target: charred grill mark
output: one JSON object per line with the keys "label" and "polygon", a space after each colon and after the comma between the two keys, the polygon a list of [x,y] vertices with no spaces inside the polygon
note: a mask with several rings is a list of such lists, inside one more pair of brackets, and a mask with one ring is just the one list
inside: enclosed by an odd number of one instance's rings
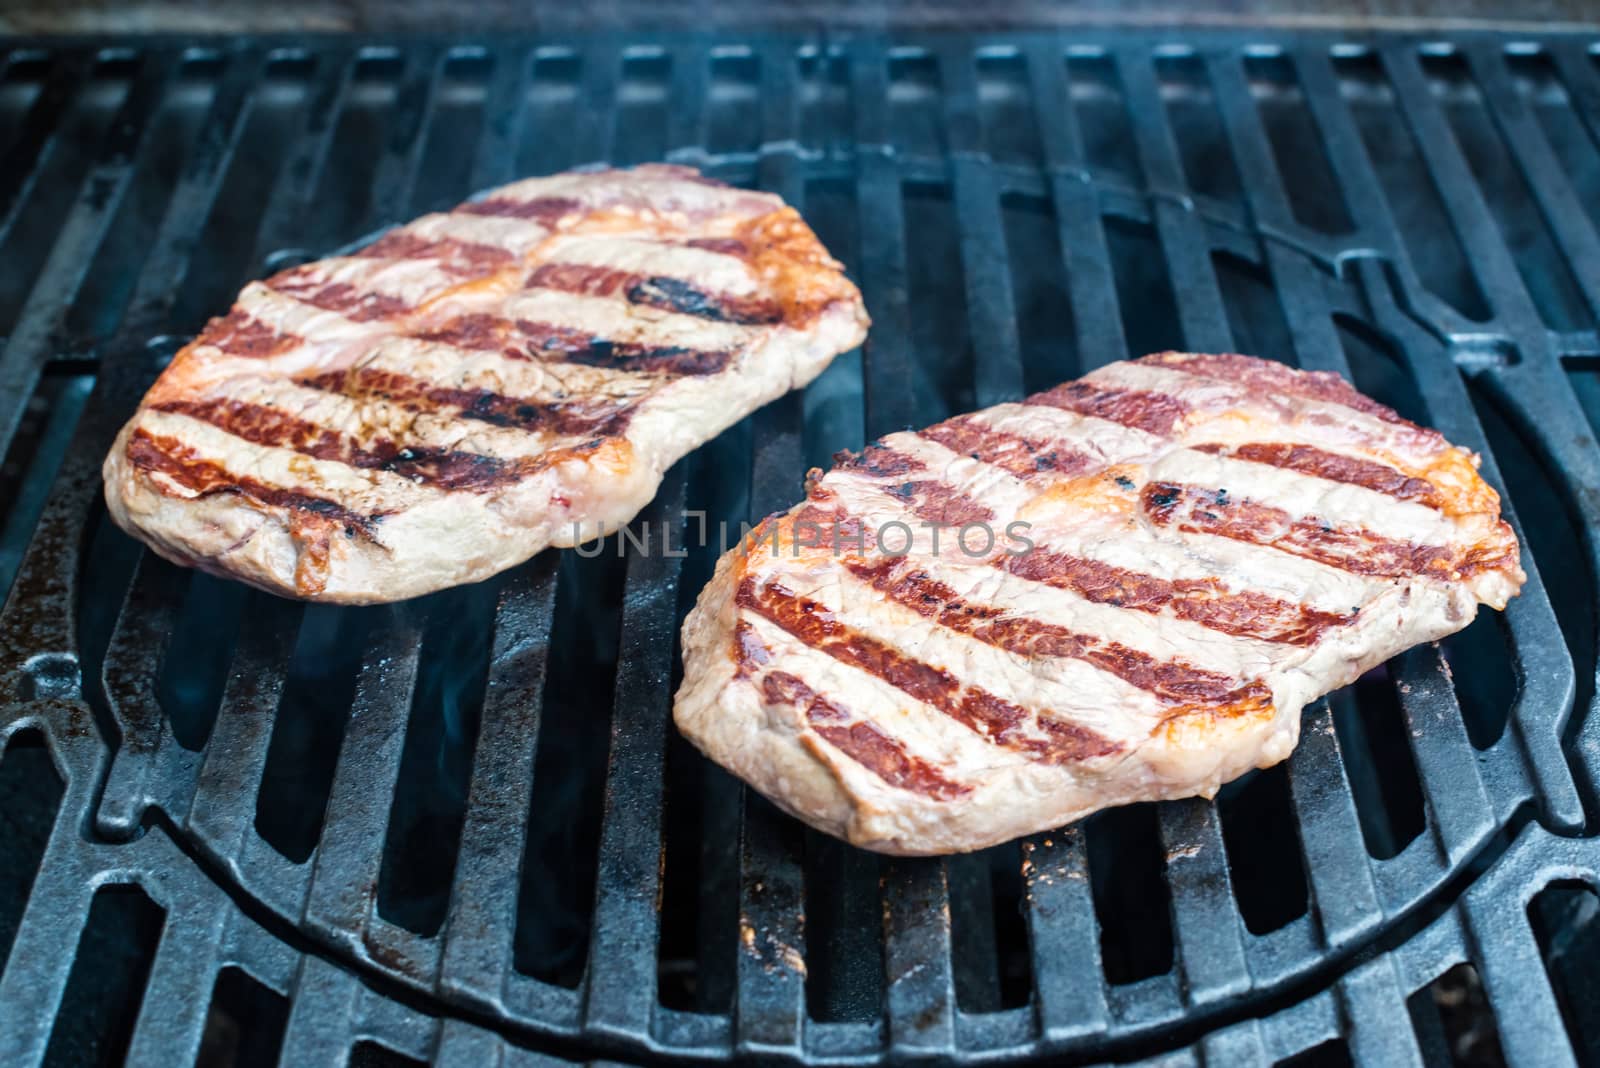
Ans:
{"label": "charred grill mark", "polygon": [[349,282],[330,282],[317,274],[318,264],[308,265],[278,274],[265,283],[274,291],[315,307],[338,313],[353,321],[364,322],[397,317],[413,310],[405,301],[392,295],[361,290]]}
{"label": "charred grill mark", "polygon": [[744,240],[734,237],[704,237],[689,239],[686,246],[741,258],[747,258],[750,251]]}
{"label": "charred grill mark", "polygon": [[468,215],[515,218],[535,221],[552,227],[565,217],[577,214],[585,210],[583,203],[576,199],[559,197],[544,197],[527,200],[519,200],[508,197],[495,197],[480,201],[466,202],[454,210]]}
{"label": "charred grill mark", "polygon": [[948,801],[971,793],[971,787],[948,779],[935,764],[908,753],[902,742],[867,721],[858,719],[790,673],[774,670],[766,674],[761,683],[762,697],[770,704],[788,705],[802,710],[811,729],[836,749],[890,785],[942,801]]}
{"label": "charred grill mark", "polygon": [[384,514],[365,515],[348,509],[335,501],[293,490],[268,485],[248,476],[234,474],[173,437],[153,435],[142,429],[136,429],[129,439],[126,457],[133,466],[144,472],[163,475],[201,497],[223,494],[238,495],[270,507],[276,507],[341,524],[348,536],[360,535],[372,539]]}
{"label": "charred grill mark", "polygon": [[394,230],[354,254],[360,258],[427,259],[439,261],[442,268],[450,273],[468,277],[487,274],[516,262],[516,257],[511,251],[497,246],[448,238],[430,238],[404,230]]}
{"label": "charred grill mark", "polygon": [[945,483],[934,480],[912,480],[887,488],[890,494],[906,502],[912,513],[919,518],[936,525],[958,527],[989,522],[994,519],[994,512],[971,497],[964,494]]}
{"label": "charred grill mark", "polygon": [[1472,553],[1457,561],[1454,549],[1393,539],[1359,527],[1342,526],[1318,517],[1294,517],[1276,507],[1230,498],[1226,491],[1164,482],[1153,482],[1146,485],[1141,498],[1145,514],[1159,525],[1175,525],[1182,531],[1209,534],[1266,546],[1356,574],[1384,578],[1406,578],[1419,575],[1447,579],[1464,572],[1464,568],[1483,569]]}
{"label": "charred grill mark", "polygon": [[365,444],[337,431],[313,424],[276,408],[234,400],[213,400],[200,402],[175,401],[156,406],[156,410],[175,413],[204,421],[244,440],[267,447],[286,448],[318,460],[336,462],[359,469],[384,471],[445,490],[491,490],[517,481],[522,475],[518,463],[486,455],[427,446],[406,446],[384,437]]}
{"label": "charred grill mark", "polygon": [[1310,445],[1264,442],[1229,446],[1213,443],[1194,446],[1196,450],[1276,467],[1327,480],[1364,487],[1397,499],[1415,501],[1436,508],[1441,504],[1435,487],[1427,480],[1411,476],[1382,463],[1325,451]]}
{"label": "charred grill mark", "polygon": [[969,728],[989,742],[1051,764],[1073,763],[1119,751],[1118,743],[1088,731],[1029,734],[1027,727],[1038,718],[1022,707],[975,686],[967,685],[947,670],[919,661],[876,639],[860,633],[834,618],[826,608],[773,582],[760,586],[752,576],[742,580],[736,595],[737,604],[764,617],[799,640],[841,662],[870,673]]}
{"label": "charred grill mark", "polygon": [[993,510],[945,482],[927,478],[896,481],[904,476],[923,472],[927,469],[923,461],[880,443],[873,443],[856,456],[843,451],[835,455],[836,469],[865,475],[881,481],[880,489],[905,503],[910,512],[925,521],[943,526],[962,526],[967,524],[988,522],[994,518]]}
{"label": "charred grill mark", "polygon": [[773,301],[759,296],[749,297],[709,293],[684,280],[661,275],[648,275],[595,265],[568,263],[550,263],[536,269],[525,284],[527,288],[542,288],[594,296],[622,296],[630,303],[715,321],[743,325],[770,325],[783,321],[783,309]]}
{"label": "charred grill mark", "polygon": [[611,340],[568,327],[528,320],[509,320],[485,313],[472,313],[409,334],[415,339],[475,351],[497,352],[511,359],[562,362],[634,372],[648,372],[678,375],[709,375],[724,370],[733,353],[672,346],[654,346]]}
{"label": "charred grill mark", "polygon": [[1260,680],[1246,682],[1175,659],[1165,660],[1114,641],[1072,631],[1066,627],[1026,617],[1006,616],[1002,608],[969,602],[954,589],[899,559],[870,563],[852,561],[845,564],[851,572],[890,599],[946,627],[1003,650],[1029,659],[1041,657],[1082,660],[1172,704],[1202,704],[1219,707],[1270,706],[1271,692]]}
{"label": "charred grill mark", "polygon": [[1167,368],[1231,382],[1251,389],[1337,404],[1365,413],[1388,423],[1416,431],[1443,444],[1443,438],[1437,432],[1417,426],[1386,406],[1361,393],[1337,373],[1325,371],[1302,371],[1271,361],[1234,354],[1163,353],[1143,358],[1140,362],[1147,362]]}
{"label": "charred grill mark", "polygon": [[499,351],[510,358],[527,359],[526,353],[514,345],[512,334],[514,326],[510,321],[487,313],[474,313],[452,318],[437,326],[412,332],[410,336],[418,340],[443,344],[474,351]]}
{"label": "charred grill mark", "polygon": [[770,661],[770,651],[750,623],[744,620],[738,620],[734,629],[732,657],[736,667],[736,677],[748,677]]}
{"label": "charred grill mark", "polygon": [[695,349],[679,346],[655,346],[596,337],[569,327],[518,319],[514,325],[526,345],[527,357],[628,371],[659,373],[684,376],[699,376],[716,374],[722,371],[734,356],[733,352]]}
{"label": "charred grill mark", "polygon": [[1104,419],[1163,437],[1170,437],[1178,423],[1191,412],[1189,405],[1179,398],[1159,392],[1098,386],[1090,382],[1080,380],[1066,383],[1025,399],[1023,404],[1056,407],[1082,415]]}
{"label": "charred grill mark", "polygon": [[837,469],[846,471],[859,472],[875,478],[891,478],[922,471],[925,467],[920,460],[876,442],[869,445],[859,454],[853,454],[846,450],[835,454],[833,458]]}
{"label": "charred grill mark", "polygon": [[1170,609],[1176,616],[1220,633],[1300,646],[1311,646],[1328,630],[1355,622],[1356,614],[1327,612],[1253,591],[1231,592],[1216,578],[1171,580],[1119,568],[1105,563],[1036,548],[1029,552],[999,557],[995,563],[1015,576],[1074,592],[1091,602],[1155,614]]}
{"label": "charred grill mark", "polygon": [[283,333],[253,317],[242,309],[236,308],[224,316],[211,319],[196,339],[196,344],[214,347],[230,355],[257,358],[266,358],[288,351],[303,343],[303,339],[291,334]]}
{"label": "charred grill mark", "polygon": [[1101,465],[1097,459],[1048,440],[1017,435],[990,427],[969,416],[960,416],[920,431],[921,436],[937,443],[952,451],[1001,468],[1023,479],[1042,474],[1077,476]]}
{"label": "charred grill mark", "polygon": [[631,416],[631,406],[588,402],[550,403],[509,396],[486,390],[444,387],[405,375],[368,366],[296,379],[298,385],[359,400],[388,402],[414,412],[445,412],[492,425],[526,432],[565,435],[615,436],[623,432]]}

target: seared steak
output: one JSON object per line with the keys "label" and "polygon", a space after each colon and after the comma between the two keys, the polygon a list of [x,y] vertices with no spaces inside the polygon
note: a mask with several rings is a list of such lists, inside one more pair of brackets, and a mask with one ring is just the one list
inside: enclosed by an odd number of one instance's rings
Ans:
{"label": "seared steak", "polygon": [[811,825],[870,849],[905,855],[970,851],[1131,801],[1213,794],[1226,780],[1285,759],[1296,743],[1302,706],[1406,648],[1465,628],[1481,603],[1502,609],[1524,582],[1517,543],[1472,455],[1360,394],[1335,374],[1302,372],[1246,356],[1166,353],[1112,365],[1039,395],[883,439],[812,479],[805,502],[765,521],[722,561],[684,626],[685,677],[674,710],[680,729],[708,755]]}
{"label": "seared steak", "polygon": [[246,286],[228,315],[213,320],[158,379],[104,462],[106,497],[113,518],[163,556],[291,596],[337,602],[386,602],[489,576],[552,545],[569,546],[622,526],[650,499],[669,465],[755,408],[815,377],[835,355],[860,343],[867,321],[859,295],[796,212],[771,195],[736,190],[681,166],[646,166],[630,170],[575,172],[520,182],[390,232],[354,255],[317,261]]}

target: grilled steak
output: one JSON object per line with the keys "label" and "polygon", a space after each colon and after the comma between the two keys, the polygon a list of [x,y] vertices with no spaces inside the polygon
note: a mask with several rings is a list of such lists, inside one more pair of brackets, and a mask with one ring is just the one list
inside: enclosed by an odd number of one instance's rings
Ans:
{"label": "grilled steak", "polygon": [[699,748],[807,823],[864,847],[900,855],[974,850],[1126,802],[1213,794],[1224,781],[1285,759],[1296,743],[1302,706],[1400,651],[1466,627],[1480,602],[1501,609],[1524,581],[1517,542],[1473,456],[1355,391],[1344,380],[1243,356],[1166,353],[1112,365],[1039,395],[884,439],[811,479],[805,502],[764,522],[721,561],[682,630],[686,673],[674,710],[679,727]]}
{"label": "grilled steak", "polygon": [[570,546],[622,526],[649,500],[671,463],[754,409],[815,377],[835,355],[860,343],[867,323],[860,297],[799,216],[774,196],[736,190],[681,166],[649,166],[529,179],[390,232],[353,255],[317,261],[246,286],[228,315],[213,320],[158,378],[103,465],[107,501],[114,520],[168,558],[291,596],[348,603],[395,600],[491,575],[551,545]]}

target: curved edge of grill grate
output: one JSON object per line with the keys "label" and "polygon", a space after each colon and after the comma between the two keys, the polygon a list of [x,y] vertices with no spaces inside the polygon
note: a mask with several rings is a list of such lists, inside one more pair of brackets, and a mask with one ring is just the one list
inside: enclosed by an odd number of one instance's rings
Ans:
{"label": "curved edge of grill grate", "polygon": [[[1164,249],[1177,263],[1168,265],[1187,283],[1184,288],[1185,299],[1181,308],[1185,338],[1194,347],[1201,347],[1200,342],[1209,342],[1216,347],[1226,347],[1228,325],[1213,283],[1206,280],[1209,272],[1204,266],[1197,265],[1196,254],[1202,247],[1214,247],[1218,242],[1216,237],[1205,238],[1196,231],[1195,215],[1187,206],[1187,194],[1183,193],[1183,181],[1170,145],[1165,143],[1159,134],[1153,137],[1147,133],[1141,136],[1139,150],[1147,175],[1153,175],[1160,180],[1154,182],[1155,192],[1148,214],[1157,230]],[[1304,271],[1303,261],[1288,252],[1294,248],[1330,247],[1327,243],[1308,238],[1299,224],[1291,219],[1275,201],[1282,195],[1274,192],[1281,184],[1275,178],[1260,150],[1262,143],[1259,132],[1250,130],[1250,110],[1242,106],[1237,75],[1229,71],[1228,64],[1237,61],[1212,58],[1207,61],[1213,63],[1213,77],[1224,106],[1225,124],[1234,143],[1234,152],[1241,160],[1250,159],[1262,165],[1260,169],[1249,168],[1247,195],[1254,216],[1266,236],[1266,260],[1275,277],[1293,277],[1296,271]],[[951,151],[960,155],[960,165],[953,168],[951,176],[955,189],[956,210],[962,222],[962,229],[969,239],[962,249],[962,256],[974,270],[982,265],[986,240],[992,244],[994,223],[992,217],[986,215],[999,188],[989,184],[991,174],[999,174],[1003,186],[1006,173],[961,162],[977,150],[972,139],[973,131],[968,89],[962,89],[964,64],[947,45],[933,51],[940,70],[948,76],[949,84],[956,86],[960,91],[947,94],[943,99],[946,112],[943,123],[951,138]],[[1545,361],[1528,355],[1544,351],[1538,346],[1551,344],[1550,333],[1538,325],[1536,317],[1526,316],[1502,332],[1514,336],[1514,350],[1523,357],[1516,363],[1503,368],[1493,364],[1482,372],[1497,382],[1505,380],[1504,390],[1515,400],[1521,397],[1525,411],[1529,398],[1536,398],[1534,404],[1550,395],[1565,396],[1565,391],[1550,382]],[[1016,344],[1014,336],[1008,338],[1004,325],[1009,319],[1003,314],[995,314],[1009,295],[1004,291],[982,291],[974,289],[968,293],[973,306],[974,326],[979,325],[979,315],[989,315],[985,323],[995,330],[994,335],[1000,339],[996,353],[981,364],[978,371],[979,389],[989,391],[990,395],[1005,395],[1021,366],[1014,359]],[[414,182],[415,166],[423,141],[426,123],[410,128],[406,136],[391,144],[375,173],[374,180],[378,187],[370,199],[376,210],[389,209],[404,203]],[[1091,248],[1095,239],[1092,235],[1098,228],[1098,213],[1104,208],[1096,208],[1092,213],[1096,221],[1082,221],[1082,216],[1073,215],[1076,206],[1084,203],[1079,189],[1088,189],[1091,199],[1100,199],[1099,190],[1083,183],[1080,177],[1087,173],[1081,167],[1059,166],[1057,160],[1051,162],[1047,180],[1042,186],[1018,179],[1024,188],[1048,189],[1057,205],[1058,223],[1066,230],[1070,219],[1077,230],[1072,233],[1074,237],[1088,236]],[[297,179],[292,184],[299,192],[277,195],[267,212],[260,242],[263,249],[277,246],[271,239],[274,229],[283,230],[292,215],[291,206],[303,200],[314,186],[314,178],[306,178],[307,169],[314,175],[316,163],[325,157],[326,150],[317,146],[326,144],[326,138],[332,137],[337,124],[324,116],[319,126],[314,120],[311,127],[314,132],[320,130],[323,136],[302,142],[309,146],[301,158],[307,161],[306,167],[292,166],[287,171]],[[1554,748],[1557,767],[1553,767],[1550,758],[1552,747],[1543,743],[1535,746],[1532,754],[1533,762],[1546,788],[1546,816],[1560,825],[1575,825],[1573,800],[1562,796],[1561,779],[1565,771],[1559,748]],[[861,188],[868,188],[872,181],[892,181],[896,187],[908,177],[943,177],[943,165],[930,169],[915,161],[891,160],[887,153],[883,158],[887,167],[873,162],[874,156],[870,153],[856,161]],[[117,344],[108,347],[108,352],[120,349],[135,349],[140,339],[136,329],[148,329],[159,316],[160,302],[171,299],[153,286],[148,286],[144,302],[135,299],[133,311],[145,313],[141,315],[130,314],[127,327],[118,335]],[[1430,163],[1448,175],[1460,171],[1460,180],[1470,184],[1470,177],[1459,158],[1452,159],[1448,150],[1449,141],[1437,130],[1438,118],[1429,119],[1425,103],[1418,102],[1410,106],[1421,109],[1420,127],[1430,139],[1424,143],[1432,146]],[[77,496],[80,501],[92,498],[93,462],[97,457],[93,440],[97,435],[91,432],[87,435],[91,440],[87,447],[74,447],[73,453],[64,464],[62,480],[71,488],[91,491]],[[436,61],[439,51],[420,55],[407,55],[402,79],[406,84],[419,87],[409,97],[427,102],[434,91],[438,68]],[[1144,100],[1148,106],[1153,86],[1144,70],[1148,65],[1137,49],[1124,47],[1113,51],[1118,56],[1118,67],[1133,98]],[[1418,314],[1436,336],[1451,336],[1449,331],[1436,327],[1437,320],[1430,319],[1425,304],[1414,299],[1420,288],[1407,281],[1407,263],[1402,250],[1389,250],[1386,260],[1394,265],[1400,277],[1400,293],[1405,315]],[[901,1035],[911,1038],[915,1043],[932,1042],[935,1048],[949,1048],[948,1036],[958,1037],[965,1017],[953,1012],[932,1020],[928,1028],[917,1026],[908,1031],[903,1028],[894,1037]],[[1292,327],[1305,336],[1296,335],[1296,347],[1303,362],[1309,359],[1315,361],[1319,352],[1324,360],[1331,358],[1328,354],[1337,352],[1336,346],[1330,344],[1328,338],[1315,336],[1320,327],[1314,324],[1315,316],[1305,316],[1297,320]],[[318,92],[318,100],[327,102],[314,109],[314,113],[325,116],[338,113],[348,87],[348,71],[352,68],[342,63],[332,63],[321,68],[338,76]],[[1456,860],[1463,859],[1478,831],[1477,825],[1467,826],[1458,822],[1437,828],[1438,844],[1446,855]],[[701,1021],[687,1020],[681,1028],[670,1011],[659,1010],[662,1032],[677,1030],[692,1042],[707,1038],[715,1039],[720,1047],[726,1037],[718,1025],[708,1030]],[[887,389],[869,390],[869,415],[881,425],[895,425],[896,421],[887,417],[885,413],[892,415],[893,393],[892,382]],[[887,142],[883,136],[873,137],[874,132],[881,135],[885,130],[873,128],[884,125],[886,120],[873,118],[870,114],[858,114],[856,120],[861,142],[870,148]],[[1369,300],[1381,302],[1385,287],[1380,284],[1382,271],[1377,269],[1377,260],[1367,260],[1360,268],[1364,275],[1363,287]],[[1219,855],[1220,843],[1216,841],[1215,825],[1208,829],[1202,824],[1191,828],[1175,821],[1168,829],[1168,836],[1182,844],[1187,834],[1198,834],[1210,838],[1213,855]],[[593,131],[580,134],[582,157],[606,155],[605,143],[609,136],[602,124]],[[1077,324],[1084,337],[1104,340],[1117,334],[1114,324],[1107,324],[1107,316],[1101,315]],[[1197,936],[1209,939],[1206,959],[1226,961],[1229,951],[1226,947],[1226,938],[1237,943],[1238,935],[1224,936],[1225,942],[1217,944],[1218,931],[1202,927],[1195,932]],[[895,255],[904,263],[905,251],[898,234],[880,229],[873,231],[874,240],[888,243],[879,245],[879,250],[890,255],[888,263],[892,266]],[[51,669],[46,670],[54,661],[30,660],[26,675],[30,687],[50,686]],[[1530,719],[1528,735],[1537,741],[1550,733],[1548,722],[1535,722],[1539,711],[1531,701],[1524,701],[1522,719]],[[1505,258],[1490,255],[1485,261],[1498,281],[1505,283],[1512,294],[1518,291],[1515,273],[1504,272]],[[1481,206],[1476,217],[1469,210],[1464,228],[1493,244],[1492,224],[1487,224]],[[877,60],[858,58],[852,65],[856,79],[870,79],[883,73],[882,54]],[[1470,347],[1465,351],[1452,339],[1451,349],[1440,349],[1446,359],[1441,364],[1436,357],[1429,356],[1434,362],[1428,365],[1435,372],[1450,367],[1449,356],[1472,358],[1478,349]],[[614,97],[617,86],[602,79],[586,83],[586,91],[600,95],[590,97],[592,106],[601,107],[597,102]],[[1578,487],[1594,484],[1592,480],[1584,481],[1587,470],[1583,465],[1586,456],[1581,451],[1576,463],[1561,468],[1571,484],[1576,483]],[[1028,70],[1034,81],[1050,79],[1049,69],[1059,78],[1059,64],[1052,62],[1041,65],[1037,60]],[[947,930],[941,937],[936,931],[933,944],[916,952],[948,959],[947,947],[943,942],[948,936]],[[1397,74],[1397,83],[1409,76],[1407,53],[1392,59],[1386,52],[1386,61]],[[127,816],[117,817],[114,809],[109,811],[115,827],[119,825],[128,832],[137,828],[136,809],[130,809]],[[891,373],[894,365],[892,358],[884,362],[875,358],[868,370],[879,375],[887,370]],[[57,506],[47,518],[55,521],[58,534],[62,533],[61,521],[71,519]],[[130,374],[135,383],[142,373],[137,366],[129,370],[112,363],[113,370],[121,372],[125,381]],[[675,83],[675,91],[680,94],[696,92],[692,79]],[[775,130],[781,130],[787,120],[780,114],[767,116],[766,122]],[[1227,240],[1242,245],[1247,256],[1253,253],[1253,242],[1231,235]],[[923,876],[917,874],[905,888],[912,895],[906,900],[915,901],[915,883],[927,881]],[[1070,283],[1075,287],[1093,285],[1093,278],[1081,279],[1075,271]],[[1136,218],[1145,216],[1136,194],[1129,214]],[[692,136],[696,128],[690,127],[673,131],[673,139]],[[8,611],[8,623],[26,623],[19,616],[29,614],[25,609],[16,614]],[[1536,628],[1524,635],[1526,647],[1532,649],[1540,647],[1526,640],[1539,636]],[[1418,857],[1428,844],[1414,842],[1409,855]],[[55,313],[45,314],[37,311],[30,319],[36,323],[48,320]],[[1372,227],[1370,216],[1363,219],[1357,210],[1358,227]],[[764,166],[782,157],[767,154],[759,157]],[[154,778],[164,789],[172,780],[158,773]],[[161,260],[163,246],[158,245],[153,257],[159,266],[164,266]],[[1002,1025],[1014,1032],[1010,1024],[1022,1018],[1013,1013]],[[1185,920],[1179,916],[1179,942],[1185,938]],[[1113,192],[1104,197],[1114,207],[1121,193]],[[1327,257],[1330,261],[1343,263],[1348,257],[1337,253]],[[1591,521],[1584,531],[1592,546],[1594,526]],[[1416,339],[1405,347],[1407,351],[1424,344],[1424,339]],[[1219,988],[1226,997],[1229,979],[1225,975]],[[1392,891],[1394,884],[1384,887],[1381,883],[1376,890],[1381,898],[1386,889]],[[1446,761],[1440,768],[1449,768],[1449,754],[1441,750],[1440,757]],[[1435,377],[1459,384],[1452,373]],[[169,236],[181,232],[181,222],[170,227]],[[91,240],[90,236],[80,227],[77,240]],[[63,648],[70,649],[77,647],[68,634]],[[210,179],[202,173],[191,183],[197,185]],[[780,1035],[793,1036],[797,1027],[782,1029]],[[1454,752],[1465,752],[1458,740],[1452,743]],[[1538,364],[1539,371],[1525,372],[1519,369]],[[1511,813],[1503,811],[1495,813],[1497,819],[1506,818]],[[86,417],[85,424],[94,430],[95,421]],[[914,956],[908,960],[914,968],[920,960]],[[802,1041],[808,1042],[813,1038],[808,1029]],[[1076,294],[1080,298],[1093,291],[1086,289]],[[1397,333],[1404,332],[1400,326],[1393,324],[1392,329]],[[861,1039],[869,1036],[855,1032],[847,1032]],[[792,453],[790,458],[779,469],[788,467],[793,459]],[[53,627],[46,627],[44,631],[60,633]],[[913,1000],[906,1003],[908,1010],[916,1005]],[[1289,286],[1284,292],[1295,292],[1296,286]],[[1102,278],[1101,284],[1109,287],[1109,279]],[[875,167],[881,178],[872,178]],[[1095,1019],[1092,1005],[1088,1019]],[[428,109],[424,106],[419,113],[428,115]],[[1106,351],[1119,351],[1120,344]],[[19,581],[19,591],[28,588]],[[655,979],[651,975],[649,985],[653,988]],[[806,1052],[821,1052],[801,1046]],[[891,1030],[895,1025],[892,1013],[890,1021]],[[903,306],[897,313],[903,317],[905,313]],[[1571,416],[1570,410],[1557,416]],[[1481,431],[1474,431],[1476,438],[1481,438]],[[1337,158],[1348,162],[1346,154]],[[1447,687],[1442,696],[1449,699]],[[692,64],[690,69],[700,69],[699,65]],[[1315,100],[1315,94],[1308,94],[1308,99]],[[938,875],[935,881],[942,882],[943,876]],[[67,652],[47,655],[72,655]],[[1591,715],[1587,722],[1591,724],[1595,721]],[[122,795],[114,792],[112,800]],[[1474,770],[1469,778],[1477,779]],[[880,226],[882,220],[871,220]],[[738,164],[734,169],[741,169],[744,164]],[[73,242],[68,242],[62,247],[70,247]],[[914,909],[907,918],[914,918]],[[896,309],[890,308],[890,313],[895,315]],[[157,75],[147,73],[147,79]],[[1236,976],[1239,970],[1234,969],[1232,974]],[[136,384],[131,392],[138,392]],[[378,942],[380,949],[386,942]],[[795,1017],[798,1025],[802,1017]],[[782,138],[773,138],[775,144]],[[218,115],[224,114],[219,106]],[[1312,67],[1316,63],[1306,60]],[[102,392],[107,392],[102,382]],[[668,143],[684,143],[677,140]],[[1553,783],[1555,791],[1549,789]],[[1376,202],[1381,206],[1381,198]],[[1581,819],[1581,811],[1576,818]]]}

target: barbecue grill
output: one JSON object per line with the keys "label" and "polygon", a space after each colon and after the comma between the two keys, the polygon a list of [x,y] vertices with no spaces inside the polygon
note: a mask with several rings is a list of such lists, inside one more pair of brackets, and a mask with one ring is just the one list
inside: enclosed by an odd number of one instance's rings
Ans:
{"label": "barbecue grill", "polygon": [[[1434,37],[1106,30],[1053,34],[710,35],[10,42],[0,80],[0,436],[0,585],[10,589],[0,620],[0,1063],[542,1064],[605,1057],[665,1064],[755,1058],[790,1064],[1056,1062],[1557,1064],[1600,1055],[1596,991],[1600,715],[1594,710],[1600,511],[1600,41],[1582,35]],[[698,756],[669,726],[678,624],[716,561],[714,530],[791,504],[805,469],[880,434],[1021,396],[1114,360],[1166,348],[1251,352],[1349,375],[1362,390],[1478,452],[1526,549],[1523,596],[1443,644],[1417,648],[1308,710],[1294,757],[1203,800],[1134,806],[968,857],[881,859],[805,830]],[[598,554],[549,552],[495,580],[390,607],[303,607],[163,563],[112,527],[100,502],[99,460],[162,363],[251,277],[320,255],[496,183],[589,162],[661,159],[784,195],[860,282],[876,327],[866,347],[678,464],[640,520],[688,549],[681,557],[609,539]]]}

